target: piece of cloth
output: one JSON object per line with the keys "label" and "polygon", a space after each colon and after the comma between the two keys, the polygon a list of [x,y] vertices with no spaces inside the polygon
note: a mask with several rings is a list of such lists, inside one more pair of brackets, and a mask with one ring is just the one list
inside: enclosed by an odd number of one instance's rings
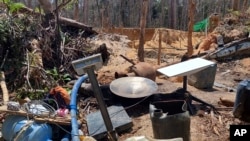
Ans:
{"label": "piece of cloth", "polygon": [[194,32],[200,32],[205,31],[207,26],[208,26],[208,21],[209,23],[208,18],[207,18],[203,20],[194,24],[193,29]]}
{"label": "piece of cloth", "polygon": [[57,87],[51,89],[49,93],[49,97],[52,98],[53,98],[57,101],[59,108],[63,108],[67,107],[70,103],[70,96],[66,90],[62,87],[61,86],[57,86]]}

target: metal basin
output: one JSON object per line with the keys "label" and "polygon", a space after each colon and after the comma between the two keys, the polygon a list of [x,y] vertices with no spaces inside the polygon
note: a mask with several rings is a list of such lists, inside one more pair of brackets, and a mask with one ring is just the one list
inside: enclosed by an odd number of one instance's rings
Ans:
{"label": "metal basin", "polygon": [[157,84],[153,81],[147,78],[139,77],[124,77],[115,80],[111,82],[110,86],[110,90],[115,94],[122,97],[129,98],[140,98],[152,95],[154,93],[158,90],[158,88]]}

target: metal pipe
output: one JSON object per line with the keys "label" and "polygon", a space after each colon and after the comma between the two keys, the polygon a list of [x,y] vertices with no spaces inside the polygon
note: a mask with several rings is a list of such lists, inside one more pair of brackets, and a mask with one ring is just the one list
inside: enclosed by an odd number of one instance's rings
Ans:
{"label": "metal pipe", "polygon": [[110,140],[117,140],[117,135],[113,127],[110,117],[108,113],[107,107],[103,99],[103,95],[101,90],[100,88],[94,72],[94,66],[90,67],[89,67],[85,69],[85,70],[89,76],[90,82],[91,82],[94,93],[95,96],[98,102],[101,113],[107,130],[108,132],[108,136],[113,139]]}
{"label": "metal pipe", "polygon": [[79,136],[78,127],[77,116],[76,112],[77,114],[77,104],[76,106],[77,98],[77,94],[78,90],[84,80],[85,81],[88,77],[88,75],[84,75],[80,77],[76,82],[73,87],[71,95],[70,106],[71,121],[71,125],[72,129],[71,131],[72,141],[80,141]]}

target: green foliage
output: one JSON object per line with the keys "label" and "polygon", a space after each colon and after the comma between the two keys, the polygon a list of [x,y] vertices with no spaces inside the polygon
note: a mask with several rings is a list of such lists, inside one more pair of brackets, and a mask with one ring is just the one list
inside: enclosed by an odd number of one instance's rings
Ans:
{"label": "green foliage", "polygon": [[0,36],[1,34],[0,39],[0,44],[3,45],[7,43],[9,35],[9,29],[8,31],[9,27],[9,23],[5,20],[0,20]]}
{"label": "green foliage", "polygon": [[[78,0],[71,0],[65,7],[64,5],[64,9],[67,10],[73,10],[75,3],[78,3]],[[59,5],[64,2],[60,1],[59,0]]]}
{"label": "green foliage", "polygon": [[13,2],[10,0],[3,0],[3,1],[6,5],[7,6],[10,13],[11,13],[15,12],[24,7],[26,6],[24,4],[19,2],[17,3]]}
{"label": "green foliage", "polygon": [[16,12],[14,11],[17,11],[25,6],[23,3],[12,3],[10,6],[10,11],[9,9],[10,13]]}
{"label": "green foliage", "polygon": [[20,89],[15,92],[17,92],[16,97],[16,99],[23,99],[27,97],[32,100],[36,100],[43,99],[45,96],[45,91],[36,91],[30,92],[26,90],[22,89]]}
{"label": "green foliage", "polygon": [[34,11],[37,12],[42,12],[40,13],[44,14],[44,10],[38,7],[35,7]]}
{"label": "green foliage", "polygon": [[24,75],[26,75],[26,67],[24,64],[26,61],[26,52],[27,46],[29,42],[30,37],[33,38],[41,33],[36,31],[40,28],[36,21],[30,16],[29,15],[13,16],[10,13],[9,15],[0,17],[0,64],[1,64],[4,56],[7,51],[9,52],[6,60],[2,69],[9,72],[6,76],[6,82],[8,83],[8,87],[10,91],[17,88],[22,87],[25,83],[25,79]]}
{"label": "green foliage", "polygon": [[56,83],[60,85],[63,85],[67,82],[71,80],[70,75],[68,74],[60,74],[56,68],[55,66],[54,68],[50,70],[46,70],[47,75],[51,76],[55,82]]}

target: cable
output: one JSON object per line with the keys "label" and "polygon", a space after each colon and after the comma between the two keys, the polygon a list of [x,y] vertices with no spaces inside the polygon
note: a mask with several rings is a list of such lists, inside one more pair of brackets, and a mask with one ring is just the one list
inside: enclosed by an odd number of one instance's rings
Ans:
{"label": "cable", "polygon": [[[32,101],[25,103],[21,108],[21,110],[25,111],[28,114],[34,115],[43,116],[44,113],[47,116],[51,117],[55,117],[56,113],[55,107],[54,109],[52,106],[45,102],[40,100],[32,100]],[[58,109],[58,105],[56,101],[54,100],[55,104],[56,103]],[[52,98],[51,100],[53,100]]]}
{"label": "cable", "polygon": [[[146,100],[146,99],[150,97],[151,96],[148,96],[139,101],[134,104],[124,108],[125,109],[120,110],[115,112],[110,115],[110,118],[114,117],[114,116],[123,111],[131,108],[141,103]],[[65,132],[71,135],[76,136],[82,136],[80,135],[75,135],[71,133],[71,132],[67,130],[63,127],[60,125],[56,123],[52,123],[54,124],[64,131]],[[97,132],[98,130],[102,128],[102,126],[101,126],[99,127],[98,128],[96,131],[95,130],[93,134]]]}
{"label": "cable", "polygon": [[[123,111],[133,107],[141,103],[151,96],[151,95],[148,96],[139,101],[134,104],[124,108],[125,109],[122,109],[111,114],[110,113],[110,118],[114,117],[114,116]],[[92,134],[96,133],[96,132],[102,128],[104,126],[99,126],[98,129],[95,130]]]}
{"label": "cable", "polygon": [[[150,95],[146,97],[139,101],[134,104],[124,108],[124,109],[118,111],[111,114],[111,117],[115,116],[117,114],[118,114],[118,113],[131,108],[137,105],[138,105],[144,101],[152,95]],[[115,115],[113,115],[114,113]]]}

